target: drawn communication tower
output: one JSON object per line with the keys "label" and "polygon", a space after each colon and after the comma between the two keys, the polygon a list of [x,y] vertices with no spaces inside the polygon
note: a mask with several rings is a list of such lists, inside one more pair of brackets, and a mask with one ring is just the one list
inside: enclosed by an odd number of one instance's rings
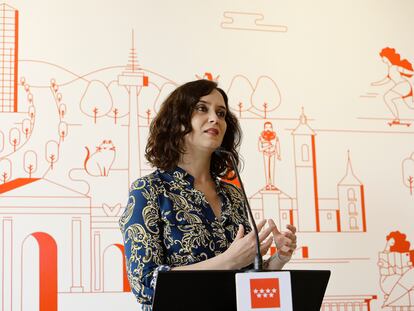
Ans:
{"label": "drawn communication tower", "polygon": [[4,4],[0,4],[0,112],[17,112],[17,94],[18,72],[18,30],[19,12],[15,9],[3,3]]}

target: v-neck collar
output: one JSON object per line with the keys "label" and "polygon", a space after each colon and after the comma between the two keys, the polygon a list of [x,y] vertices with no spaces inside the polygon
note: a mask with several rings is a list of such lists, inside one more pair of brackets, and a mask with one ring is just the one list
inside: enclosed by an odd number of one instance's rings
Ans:
{"label": "v-neck collar", "polygon": [[228,217],[229,211],[230,210],[229,206],[230,202],[223,188],[221,180],[216,176],[212,173],[212,178],[215,185],[217,194],[219,197],[221,205],[221,209],[220,218],[216,217],[211,206],[207,200],[204,193],[194,187],[194,183],[195,179],[192,175],[182,168],[178,166],[174,168],[166,171],[158,170],[162,173],[166,173],[171,177],[173,181],[180,185],[182,185],[184,189],[192,192],[196,195],[200,196],[202,203],[203,207],[202,211],[210,222],[214,221],[222,225],[224,224]]}

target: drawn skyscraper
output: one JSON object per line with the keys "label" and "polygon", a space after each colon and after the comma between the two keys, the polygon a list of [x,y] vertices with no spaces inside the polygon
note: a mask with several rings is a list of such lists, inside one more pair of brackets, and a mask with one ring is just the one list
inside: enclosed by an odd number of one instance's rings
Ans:
{"label": "drawn skyscraper", "polygon": [[0,22],[1,24],[0,29],[1,33],[0,40],[0,112],[17,112],[18,110],[17,98],[18,68],[18,39],[19,17],[19,12],[15,9],[3,3],[4,4],[0,4]]}

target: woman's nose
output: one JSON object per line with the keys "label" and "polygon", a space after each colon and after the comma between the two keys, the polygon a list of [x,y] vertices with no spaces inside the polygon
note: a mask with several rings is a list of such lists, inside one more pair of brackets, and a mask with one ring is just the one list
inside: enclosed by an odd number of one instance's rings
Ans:
{"label": "woman's nose", "polygon": [[219,119],[216,113],[214,112],[213,112],[209,114],[209,122],[214,123],[218,122],[218,118]]}

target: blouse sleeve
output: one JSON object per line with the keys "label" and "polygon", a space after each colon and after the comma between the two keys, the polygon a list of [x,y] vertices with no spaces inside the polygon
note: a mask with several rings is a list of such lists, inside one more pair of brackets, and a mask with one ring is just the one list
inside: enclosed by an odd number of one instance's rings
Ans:
{"label": "blouse sleeve", "polygon": [[155,284],[154,276],[154,272],[160,270],[168,270],[168,266],[163,265],[164,261],[164,253],[162,241],[162,229],[156,189],[150,179],[138,179],[130,188],[128,203],[124,212],[119,221],[120,227],[124,240],[127,274],[131,287],[139,303],[147,305],[152,303]]}

